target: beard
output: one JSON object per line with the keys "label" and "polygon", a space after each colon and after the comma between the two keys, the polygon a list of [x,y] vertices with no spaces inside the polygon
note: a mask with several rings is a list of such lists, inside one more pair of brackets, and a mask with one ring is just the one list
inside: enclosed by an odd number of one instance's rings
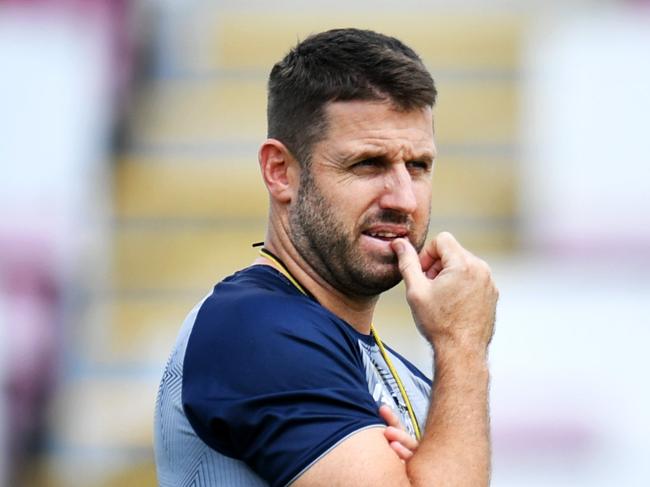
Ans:
{"label": "beard", "polygon": [[[359,297],[374,297],[398,284],[402,279],[395,254],[385,255],[371,255],[367,252],[362,252],[359,246],[360,232],[353,229],[346,229],[344,224],[313,180],[309,167],[303,169],[296,201],[289,210],[290,237],[294,246],[302,258],[313,268],[316,273],[333,287],[345,295]],[[423,248],[428,226],[428,220],[424,230],[418,235],[414,233],[412,218],[408,215],[394,210],[380,210],[364,218],[358,228],[367,228],[371,225],[385,223],[405,225],[409,230],[409,238],[418,252]]]}

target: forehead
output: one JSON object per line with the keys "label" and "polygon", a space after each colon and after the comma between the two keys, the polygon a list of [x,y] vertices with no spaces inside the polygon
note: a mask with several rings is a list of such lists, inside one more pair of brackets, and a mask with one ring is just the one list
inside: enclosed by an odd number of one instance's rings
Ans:
{"label": "forehead", "polygon": [[321,143],[327,149],[340,151],[343,156],[346,152],[367,151],[376,151],[384,153],[397,152],[406,152],[410,156],[435,158],[435,149],[433,135],[432,111],[430,107],[418,108],[407,111],[399,110],[389,101],[360,101],[333,102],[326,105],[325,110],[327,122],[327,132]]}

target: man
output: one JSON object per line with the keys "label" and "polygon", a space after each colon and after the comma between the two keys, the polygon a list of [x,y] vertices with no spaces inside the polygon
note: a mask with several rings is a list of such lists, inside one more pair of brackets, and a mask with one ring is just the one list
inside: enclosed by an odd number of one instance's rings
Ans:
{"label": "man", "polygon": [[[444,232],[425,245],[429,220],[432,166],[435,155],[431,113],[436,94],[433,81],[416,54],[398,40],[368,31],[345,29],[317,34],[300,43],[273,67],[269,80],[268,137],[259,150],[260,168],[270,196],[269,222],[263,249],[254,264],[225,279],[187,316],[162,380],[157,403],[155,437],[157,465],[160,485],[297,486],[384,486],[419,485],[487,486],[490,469],[487,348],[492,335],[497,294],[487,265],[462,248],[450,234]],[[416,326],[435,349],[433,384],[405,359],[382,344],[371,323],[377,297],[403,279]]]}

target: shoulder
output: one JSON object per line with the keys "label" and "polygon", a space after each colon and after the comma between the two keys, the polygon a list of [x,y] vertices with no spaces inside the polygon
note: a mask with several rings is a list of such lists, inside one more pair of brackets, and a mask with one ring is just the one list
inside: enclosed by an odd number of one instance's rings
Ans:
{"label": "shoulder", "polygon": [[383,424],[377,413],[377,405],[369,393],[357,338],[348,325],[312,300],[289,288],[277,276],[257,270],[221,282],[202,305],[190,336],[184,360],[182,386],[183,408],[193,429],[203,441],[225,455],[243,460],[266,480],[274,479],[273,486],[286,483],[349,434],[366,427]]}
{"label": "shoulder", "polygon": [[257,265],[242,270],[228,277],[216,285],[212,292],[202,304],[197,318],[198,322],[208,322],[212,324],[230,323],[234,320],[256,323],[256,319],[273,322],[282,321],[288,315],[309,316],[313,319],[315,315],[319,315],[319,307],[310,299],[302,294],[281,274],[276,270],[268,266]]}
{"label": "shoulder", "polygon": [[[192,331],[192,341],[209,342],[217,341],[222,344],[236,345],[243,342],[250,347],[265,346],[272,342],[284,342],[294,337],[312,341],[336,342],[353,340],[354,334],[344,322],[314,301],[301,293],[281,274],[273,268],[266,266],[254,266],[243,270],[225,279],[217,285],[200,307]],[[201,337],[197,341],[194,337]]]}
{"label": "shoulder", "polygon": [[[269,386],[277,379],[287,380],[293,378],[309,380],[304,370],[327,372],[343,368],[359,370],[361,359],[356,338],[349,326],[314,301],[300,293],[274,269],[263,266],[254,266],[234,275],[215,286],[214,291],[201,305],[188,341],[184,362],[186,384],[189,377],[239,377],[248,373],[267,378]],[[260,381],[252,381],[256,388]]]}

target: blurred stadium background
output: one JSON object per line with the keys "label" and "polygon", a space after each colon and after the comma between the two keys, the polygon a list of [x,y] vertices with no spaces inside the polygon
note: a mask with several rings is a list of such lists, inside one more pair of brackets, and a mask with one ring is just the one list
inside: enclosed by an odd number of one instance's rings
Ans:
{"label": "blurred stadium background", "polygon": [[[265,135],[265,80],[271,66],[299,39],[326,28],[356,26],[395,35],[416,49],[432,72],[441,94],[435,113],[439,157],[435,171],[431,231],[451,230],[468,248],[490,261],[501,290],[497,329],[491,352],[495,487],[546,486],[650,486],[650,356],[650,146],[650,4],[646,1],[475,1],[329,2],[169,0],[33,0],[0,2],[0,380],[0,486],[140,486],[156,484],[152,450],[152,412],[162,368],[185,313],[221,278],[255,258],[250,243],[263,239],[267,204],[255,154]],[[411,326],[400,287],[383,298],[376,323],[387,341],[429,370],[429,350]]]}

